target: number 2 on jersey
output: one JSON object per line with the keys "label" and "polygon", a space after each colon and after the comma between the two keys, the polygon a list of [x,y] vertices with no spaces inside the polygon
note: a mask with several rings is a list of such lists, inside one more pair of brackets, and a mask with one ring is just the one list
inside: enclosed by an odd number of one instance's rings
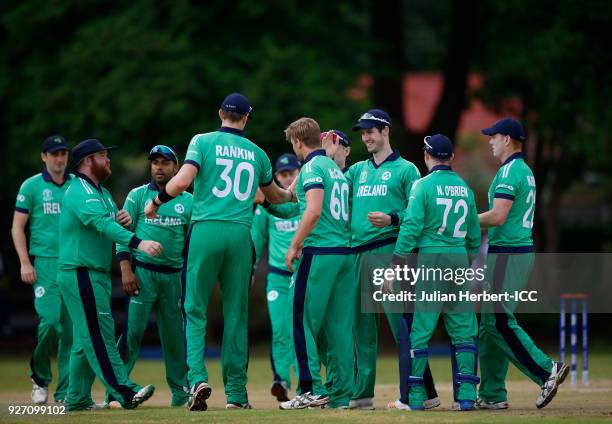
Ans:
{"label": "number 2 on jersey", "polygon": [[[233,179],[229,176],[234,166],[234,161],[230,159],[218,158],[216,160],[216,164],[224,167],[219,177],[225,185],[222,189],[213,186],[212,192],[216,197],[223,198],[228,196],[233,191],[235,198],[240,201],[248,199],[252,191],[254,179],[254,169],[252,164],[247,162],[239,162],[234,171]],[[244,172],[246,171],[248,179],[247,186],[245,191],[240,191],[240,184],[241,178]]]}
{"label": "number 2 on jersey", "polygon": [[456,238],[464,238],[468,232],[460,228],[465,222],[468,210],[467,202],[463,199],[459,199],[455,204],[454,210],[453,207],[453,200],[449,198],[436,198],[436,205],[443,205],[444,207],[443,221],[437,232],[442,235],[446,229],[449,214],[452,208],[454,214],[458,214],[460,209],[462,209],[462,214],[456,222],[452,236]]}

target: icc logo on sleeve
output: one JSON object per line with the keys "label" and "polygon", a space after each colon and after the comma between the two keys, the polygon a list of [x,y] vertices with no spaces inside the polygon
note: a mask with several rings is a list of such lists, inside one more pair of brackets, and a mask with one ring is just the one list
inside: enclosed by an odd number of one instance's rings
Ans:
{"label": "icc logo on sleeve", "polygon": [[24,202],[25,200],[25,196],[21,194],[20,193],[17,197],[17,200],[21,202]]}
{"label": "icc logo on sleeve", "polygon": [[36,288],[35,293],[36,298],[40,298],[44,296],[45,292],[45,291],[44,287],[41,286]]}
{"label": "icc logo on sleeve", "polygon": [[42,193],[43,201],[48,202],[52,201],[53,199],[53,194],[51,190],[49,189],[45,189]]}
{"label": "icc logo on sleeve", "polygon": [[360,175],[360,179],[359,182],[361,183],[365,183],[367,178],[367,171],[362,171]]}
{"label": "icc logo on sleeve", "polygon": [[270,290],[272,291],[268,292],[267,297],[268,301],[273,302],[271,301],[275,301],[278,297],[279,295],[278,291],[274,290]]}

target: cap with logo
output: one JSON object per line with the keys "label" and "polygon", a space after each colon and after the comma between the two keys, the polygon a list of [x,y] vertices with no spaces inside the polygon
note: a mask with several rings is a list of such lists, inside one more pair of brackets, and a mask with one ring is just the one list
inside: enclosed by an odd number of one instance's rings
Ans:
{"label": "cap with logo", "polygon": [[156,145],[150,150],[148,158],[149,160],[153,160],[156,156],[160,156],[166,159],[174,162],[178,164],[178,159],[176,154],[174,150],[168,146],[162,145]]}
{"label": "cap with logo", "polygon": [[526,135],[524,129],[522,125],[518,120],[511,118],[504,118],[499,120],[492,126],[481,130],[481,133],[485,135],[492,136],[496,134],[500,134],[509,136],[514,139],[520,141],[526,141]]}
{"label": "cap with logo", "polygon": [[370,109],[360,117],[357,123],[353,127],[353,131],[358,131],[364,129],[366,129],[383,126],[387,126],[391,127],[392,125],[390,116],[384,111],[380,109]]}
{"label": "cap with logo", "polygon": [[104,146],[99,140],[95,139],[88,139],[83,141],[78,144],[73,148],[71,153],[72,157],[72,165],[76,166],[86,157],[101,151],[108,151],[113,150],[118,148],[115,146]]}
{"label": "cap with logo", "polygon": [[62,150],[66,150],[69,151],[70,149],[65,138],[58,135],[48,137],[43,141],[41,151],[44,153],[51,153]]}
{"label": "cap with logo", "polygon": [[227,96],[223,101],[221,105],[221,109],[228,112],[234,112],[243,115],[249,114],[250,119],[252,117],[251,115],[252,108],[247,98],[243,95],[239,93],[232,93]]}
{"label": "cap with logo", "polygon": [[294,154],[287,153],[282,155],[278,157],[275,163],[275,173],[286,171],[290,171],[300,169],[300,162]]}
{"label": "cap with logo", "polygon": [[453,152],[453,145],[451,140],[446,136],[442,134],[434,134],[436,135],[428,136],[424,137],[424,145],[423,150],[431,156],[435,158],[444,160],[448,159],[452,156]]}

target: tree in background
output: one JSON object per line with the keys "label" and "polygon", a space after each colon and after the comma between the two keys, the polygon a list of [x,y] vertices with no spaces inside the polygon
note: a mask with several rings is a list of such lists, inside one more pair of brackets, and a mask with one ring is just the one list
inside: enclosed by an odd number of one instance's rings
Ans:
{"label": "tree in background", "polygon": [[[573,183],[583,180],[587,172],[601,175],[605,184],[608,202],[611,198],[610,159],[612,152],[610,141],[612,134],[612,109],[609,104],[612,93],[612,60],[609,41],[612,34],[612,3],[601,0],[587,0],[583,2],[548,0],[535,3],[525,0],[509,2],[490,1],[486,11],[484,49],[478,56],[478,67],[486,76],[481,96],[492,106],[508,112],[508,104],[516,106],[510,111],[519,115],[528,128],[528,150],[534,154],[529,159],[533,164],[538,187],[536,224],[540,241],[539,246],[541,251],[558,252],[560,248],[559,214],[563,195]],[[574,243],[571,251],[582,251],[581,243]],[[605,232],[606,228],[599,228],[599,232]]]}

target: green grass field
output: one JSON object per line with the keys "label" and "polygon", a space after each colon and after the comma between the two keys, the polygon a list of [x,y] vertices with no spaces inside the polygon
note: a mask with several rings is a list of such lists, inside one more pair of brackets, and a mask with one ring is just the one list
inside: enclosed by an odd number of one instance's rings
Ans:
{"label": "green grass field", "polygon": [[[266,423],[276,420],[291,420],[292,424],[316,421],[351,423],[375,423],[404,421],[417,422],[474,422],[478,423],[505,422],[587,422],[612,419],[612,351],[597,351],[590,355],[590,370],[591,380],[589,386],[572,388],[568,378],[551,404],[543,410],[536,409],[534,402],[540,389],[520,374],[515,368],[511,367],[508,379],[510,409],[506,411],[479,411],[462,413],[449,410],[452,397],[450,362],[446,357],[435,357],[431,359],[432,370],[443,406],[434,411],[414,412],[386,411],[386,402],[397,398],[397,362],[392,356],[383,356],[379,359],[375,402],[377,411],[316,410],[280,411],[275,400],[269,395],[270,375],[268,358],[263,354],[252,359],[249,368],[249,398],[255,409],[248,411],[224,411],[225,398],[220,377],[220,365],[218,360],[209,361],[213,391],[207,412],[191,413],[184,408],[168,408],[170,394],[164,379],[164,367],[161,361],[140,361],[134,370],[133,379],[141,384],[155,384],[157,388],[155,395],[146,403],[136,410],[100,410],[57,416],[45,415],[17,416],[8,414],[8,405],[28,405],[31,387],[28,378],[28,360],[24,358],[0,358],[0,422],[12,423],[25,422],[100,423],[114,422],[121,423],[198,422],[202,421],[231,423],[242,422],[251,424]],[[103,388],[97,381],[94,387],[94,398],[100,402],[103,397]]]}

